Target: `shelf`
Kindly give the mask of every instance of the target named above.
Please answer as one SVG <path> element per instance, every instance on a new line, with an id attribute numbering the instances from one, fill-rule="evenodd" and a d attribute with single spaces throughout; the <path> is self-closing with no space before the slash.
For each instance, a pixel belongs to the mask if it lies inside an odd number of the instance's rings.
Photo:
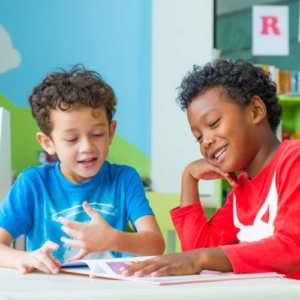
<path id="1" fill-rule="evenodd" d="M 279 103 L 284 106 L 287 105 L 299 105 L 300 103 L 300 95 L 278 95 Z"/>

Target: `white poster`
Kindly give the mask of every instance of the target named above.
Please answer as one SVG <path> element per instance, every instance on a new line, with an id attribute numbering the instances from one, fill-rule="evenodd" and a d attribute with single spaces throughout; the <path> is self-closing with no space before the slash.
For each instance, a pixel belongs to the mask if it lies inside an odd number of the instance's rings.
<path id="1" fill-rule="evenodd" d="M 252 55 L 256 56 L 257 55 L 275 56 L 279 55 L 281 56 L 285 56 L 289 55 L 289 6 L 276 6 L 268 5 L 262 6 L 256 5 L 252 7 Z"/>

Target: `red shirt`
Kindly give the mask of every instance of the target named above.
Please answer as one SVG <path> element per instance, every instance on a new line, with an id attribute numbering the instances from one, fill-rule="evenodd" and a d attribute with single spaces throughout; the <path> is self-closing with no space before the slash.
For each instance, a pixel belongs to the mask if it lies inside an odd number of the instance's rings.
<path id="1" fill-rule="evenodd" d="M 172 220 L 180 239 L 183 251 L 220 246 L 225 251 L 233 266 L 235 273 L 248 273 L 275 272 L 288 275 L 286 277 L 300 280 L 300 141 L 285 141 L 280 146 L 272 159 L 263 171 L 250 181 L 246 173 L 240 175 L 238 179 L 238 185 L 228 196 L 227 203 L 218 211 L 208 223 L 200 203 L 196 203 L 182 208 L 176 208 L 170 212 Z"/>

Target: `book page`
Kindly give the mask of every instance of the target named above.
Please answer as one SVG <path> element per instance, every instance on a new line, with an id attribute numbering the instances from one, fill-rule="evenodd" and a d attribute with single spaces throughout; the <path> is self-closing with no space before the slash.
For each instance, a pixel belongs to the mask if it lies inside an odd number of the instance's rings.
<path id="1" fill-rule="evenodd" d="M 97 260 L 96 264 L 97 264 L 94 268 L 92 273 L 95 274 L 99 274 L 104 272 L 109 275 L 118 275 L 122 276 L 120 271 L 118 270 L 122 267 L 125 267 L 133 264 L 153 258 L 154 258 L 154 256 L 148 257 L 150 256 L 146 256 L 144 257 L 129 257 L 125 258 L 105 259 Z"/>
<path id="2" fill-rule="evenodd" d="M 88 274 L 105 274 L 113 276 L 122 274 L 118 271 L 121 267 L 126 266 L 149 259 L 154 258 L 154 256 L 146 256 L 144 257 L 137 257 L 139 258 L 133 257 L 120 258 L 104 259 L 99 259 L 81 260 L 75 261 L 68 263 L 62 264 L 61 270 L 65 270 L 69 272 Z"/>

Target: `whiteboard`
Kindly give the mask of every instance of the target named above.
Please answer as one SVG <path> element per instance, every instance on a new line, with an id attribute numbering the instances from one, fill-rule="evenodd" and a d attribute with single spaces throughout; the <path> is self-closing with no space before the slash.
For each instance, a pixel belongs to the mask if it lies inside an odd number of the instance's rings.
<path id="1" fill-rule="evenodd" d="M 203 65 L 208 62 L 212 61 L 213 49 L 213 0 L 153 0 L 152 21 L 152 109 L 151 142 L 151 172 L 152 188 L 154 192 L 169 193 L 180 193 L 182 172 L 188 164 L 198 159 L 202 158 L 199 145 L 192 134 L 187 119 L 186 112 L 183 112 L 175 101 L 177 94 L 176 88 L 180 85 L 182 78 L 186 75 L 187 71 L 192 69 L 193 65 Z M 215 181 L 200 181 L 199 194 L 215 196 Z"/>
<path id="2" fill-rule="evenodd" d="M 0 203 L 4 199 L 9 190 L 11 186 L 11 146 L 10 119 L 10 115 L 8 111 L 1 107 L 0 108 Z"/>

